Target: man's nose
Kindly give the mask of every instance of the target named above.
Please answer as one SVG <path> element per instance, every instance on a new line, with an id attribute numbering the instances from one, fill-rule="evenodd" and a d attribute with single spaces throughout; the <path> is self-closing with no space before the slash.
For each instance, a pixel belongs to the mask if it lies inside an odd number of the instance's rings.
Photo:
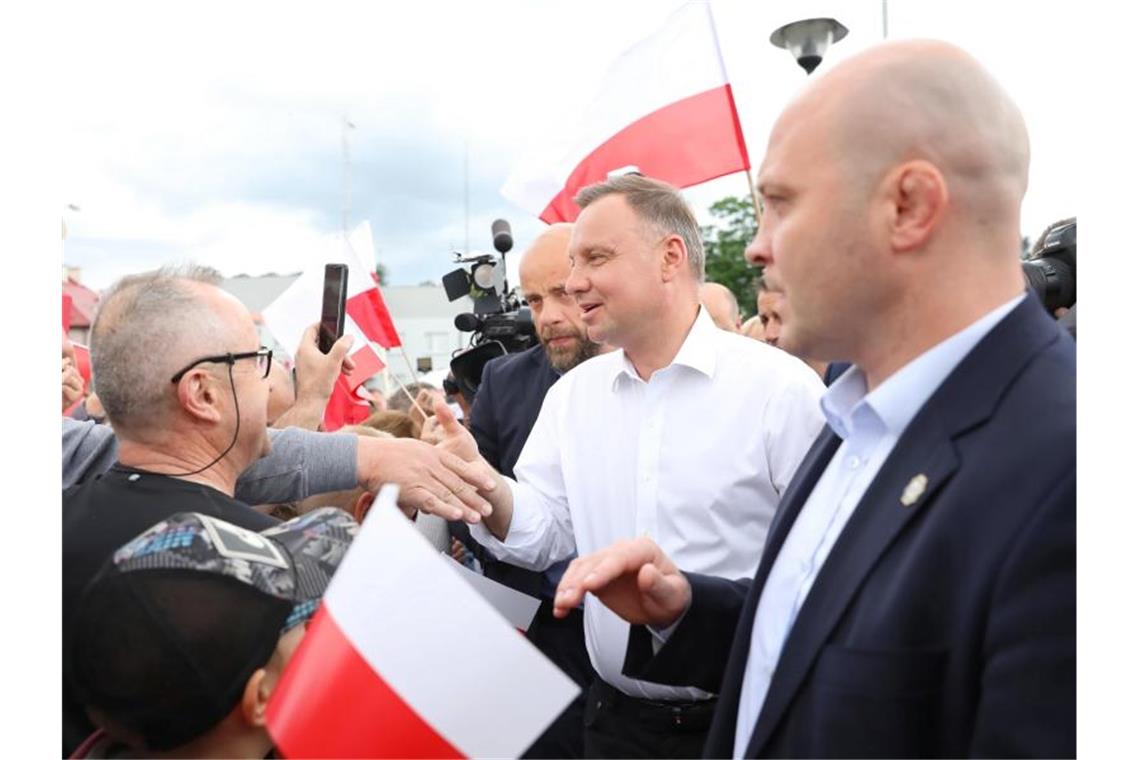
<path id="1" fill-rule="evenodd" d="M 754 266 L 765 266 L 771 262 L 769 240 L 762 230 L 759 230 L 745 250 L 744 255 L 747 262 Z"/>
<path id="2" fill-rule="evenodd" d="M 586 278 L 581 275 L 578 268 L 572 264 L 564 286 L 567 293 L 573 295 L 585 292 L 588 288 Z"/>
<path id="3" fill-rule="evenodd" d="M 567 306 L 554 302 L 545 305 L 543 312 L 542 319 L 543 325 L 557 325 L 565 322 L 567 318 L 565 312 Z M 576 308 L 576 306 L 571 300 L 569 308 Z"/>

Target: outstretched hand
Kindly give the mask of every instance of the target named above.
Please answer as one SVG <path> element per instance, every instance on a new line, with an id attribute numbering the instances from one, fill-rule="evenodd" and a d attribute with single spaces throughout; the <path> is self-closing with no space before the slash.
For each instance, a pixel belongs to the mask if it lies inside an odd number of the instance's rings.
<path id="1" fill-rule="evenodd" d="M 358 476 L 361 486 L 375 492 L 384 483 L 394 483 L 400 487 L 398 505 L 440 516 L 448 520 L 464 520 L 474 524 L 491 513 L 491 504 L 479 494 L 479 490 L 488 491 L 495 487 L 495 479 L 478 463 L 470 463 L 448 452 L 414 439 L 392 439 L 360 437 L 358 443 Z"/>
<path id="2" fill-rule="evenodd" d="M 561 618 L 582 603 L 587 591 L 596 595 L 599 600 L 627 622 L 665 627 L 677 621 L 689 606 L 692 594 L 689 582 L 664 552 L 649 538 L 641 537 L 633 540 L 623 540 L 595 553 L 575 559 L 566 570 L 558 587 L 554 602 L 554 615 Z"/>
<path id="3" fill-rule="evenodd" d="M 493 487 L 481 490 L 480 495 L 486 497 L 492 506 L 491 510 L 483 513 L 485 527 L 501 541 L 506 537 L 513 512 L 513 498 L 504 478 L 480 455 L 476 441 L 470 432 L 455 417 L 448 405 L 443 400 L 437 400 L 434 417 L 436 424 L 433 434 L 439 439 L 434 447 L 466 463 L 488 477 Z"/>
<path id="4" fill-rule="evenodd" d="M 436 441 L 436 446 L 452 453 L 464 460 L 470 462 L 481 460 L 477 443 L 472 435 L 455 417 L 449 406 L 443 400 L 436 400 L 434 411 L 436 424 L 432 426 L 432 434 Z"/>

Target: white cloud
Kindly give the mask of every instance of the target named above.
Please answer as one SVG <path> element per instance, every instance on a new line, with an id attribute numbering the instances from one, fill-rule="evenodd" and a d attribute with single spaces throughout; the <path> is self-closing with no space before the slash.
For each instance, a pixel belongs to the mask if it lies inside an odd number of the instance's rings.
<path id="1" fill-rule="evenodd" d="M 515 160 L 555 121 L 574 118 L 616 54 L 653 30 L 677 2 L 582 0 L 572 6 L 516 0 L 489 2 L 271 4 L 267 3 L 105 4 L 73 6 L 59 32 L 58 48 L 70 63 L 60 100 L 65 111 L 60 204 L 75 203 L 83 210 L 69 214 L 65 257 L 111 279 L 150 261 L 187 252 L 234 273 L 297 268 L 312 241 L 339 228 L 342 199 L 341 116 L 352 118 L 352 223 L 368 218 L 394 282 L 417 282 L 447 271 L 449 247 L 462 245 L 466 225 L 474 248 L 488 248 L 486 222 L 501 215 L 513 221 L 520 249 L 540 227 L 496 193 Z M 932 36 L 950 40 L 978 54 L 1021 104 L 1030 128 L 1034 155 L 1023 228 L 1032 237 L 1054 218 L 1075 213 L 1077 125 L 1061 94 L 1073 85 L 1072 54 L 1059 44 L 1071 19 L 1053 8 L 987 2 L 905 3 L 889 3 L 892 36 Z M 766 41 L 774 27 L 804 13 L 838 16 L 852 32 L 828 53 L 821 71 L 879 39 L 882 3 L 876 0 L 755 3 L 720 1 L 713 5 L 753 164 L 759 164 L 773 118 L 806 79 L 787 54 Z M 723 192 L 744 194 L 744 176 L 725 178 L 687 193 L 700 210 Z M 463 221 L 463 145 L 469 150 L 472 220 Z"/>

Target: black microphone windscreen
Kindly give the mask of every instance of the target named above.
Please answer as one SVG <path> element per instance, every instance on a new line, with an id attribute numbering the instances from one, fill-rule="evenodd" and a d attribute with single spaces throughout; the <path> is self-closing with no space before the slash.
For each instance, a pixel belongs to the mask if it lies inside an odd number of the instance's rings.
<path id="1" fill-rule="evenodd" d="M 455 316 L 454 323 L 456 328 L 462 332 L 472 332 L 480 329 L 481 320 L 475 314 L 469 313 L 461 313 Z"/>
<path id="2" fill-rule="evenodd" d="M 501 253 L 506 253 L 513 247 L 513 240 L 509 222 L 503 219 L 498 219 L 493 222 L 491 227 L 494 247 Z"/>

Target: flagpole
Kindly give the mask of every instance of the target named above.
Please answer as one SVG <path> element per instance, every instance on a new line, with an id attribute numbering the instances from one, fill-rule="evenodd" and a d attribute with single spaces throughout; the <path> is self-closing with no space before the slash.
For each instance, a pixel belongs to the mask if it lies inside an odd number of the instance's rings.
<path id="1" fill-rule="evenodd" d="M 401 389 L 411 402 L 414 407 L 418 410 L 425 420 L 429 417 L 419 405 L 402 382 L 400 382 L 398 377 L 393 375 L 399 384 Z M 400 352 L 404 359 L 410 372 L 410 376 L 414 382 L 416 375 L 402 342 L 399 346 Z"/>
<path id="2" fill-rule="evenodd" d="M 750 172 L 748 169 L 744 170 L 748 184 L 753 204 L 753 207 L 757 225 L 759 228 L 762 211 L 759 197 L 755 186 L 751 179 Z"/>

